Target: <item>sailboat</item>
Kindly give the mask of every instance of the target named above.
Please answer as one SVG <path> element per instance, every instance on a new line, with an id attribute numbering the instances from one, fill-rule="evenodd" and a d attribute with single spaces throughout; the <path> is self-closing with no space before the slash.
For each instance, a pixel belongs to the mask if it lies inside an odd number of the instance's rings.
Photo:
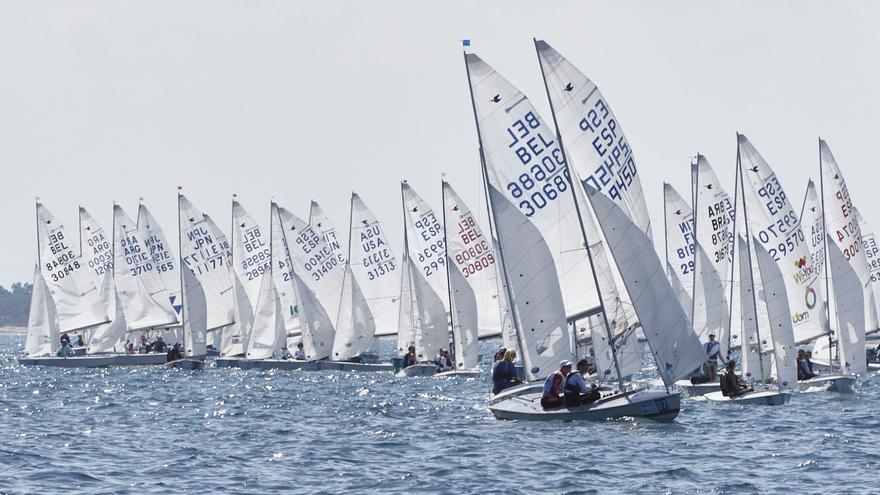
<path id="1" fill-rule="evenodd" d="M 407 354 L 410 347 L 415 347 L 416 361 L 399 372 L 405 376 L 432 376 L 437 370 L 432 358 L 435 352 L 449 345 L 448 295 L 448 282 L 446 268 L 446 251 L 443 226 L 434 212 L 406 181 L 401 181 L 401 198 L 403 210 L 404 230 L 403 276 L 401 287 L 397 348 L 399 355 Z"/>
<path id="2" fill-rule="evenodd" d="M 465 61 L 482 157 L 481 161 L 498 239 L 501 264 L 529 382 L 535 383 L 550 374 L 560 359 L 571 359 L 574 339 L 567 329 L 566 309 L 552 252 L 542 232 L 553 233 L 545 224 L 562 208 L 575 210 L 582 245 L 589 245 L 584 229 L 573 186 L 583 187 L 629 293 L 645 333 L 652 345 L 652 353 L 667 387 L 699 364 L 700 346 L 665 277 L 658 259 L 647 231 L 632 221 L 630 214 L 587 182 L 581 182 L 575 169 L 567 166 L 572 157 L 564 153 L 558 132 L 554 134 L 542 121 L 526 97 L 475 55 L 466 53 Z M 523 393 L 491 402 L 489 408 L 497 418 L 539 420 L 568 419 L 600 419 L 623 416 L 639 416 L 668 421 L 678 415 L 681 395 L 677 392 L 624 387 L 622 375 L 618 373 L 620 388 L 591 404 L 576 407 L 545 410 L 540 406 L 541 393 Z M 553 52 L 551 60 L 546 60 L 546 45 L 536 41 L 543 74 L 556 70 L 562 58 Z M 592 270 L 592 291 L 601 302 L 596 271 Z M 585 88 L 572 86 L 569 91 L 577 94 L 577 101 L 590 101 L 580 92 Z M 611 341 L 613 331 L 606 318 L 604 328 Z M 634 291 L 636 284 L 647 284 L 650 289 Z M 593 261 L 589 249 L 584 249 L 591 266 Z M 551 110 L 559 103 L 551 95 Z"/>
<path id="3" fill-rule="evenodd" d="M 73 333 L 83 334 L 99 326 L 109 323 L 106 307 L 89 273 L 88 268 L 80 253 L 75 252 L 73 238 L 68 236 L 63 226 L 38 199 L 36 203 L 36 212 L 38 251 L 31 310 L 25 354 L 19 361 L 22 365 L 34 365 L 68 367 L 90 367 L 107 366 L 113 363 L 115 357 L 109 354 L 72 356 L 63 358 L 55 357 L 54 352 L 60 334 Z"/>
<path id="4" fill-rule="evenodd" d="M 494 305 L 496 312 L 499 316 L 497 302 L 492 300 L 487 290 L 494 278 L 490 278 L 494 269 L 495 258 L 488 240 L 483 234 L 474 216 L 447 181 L 442 180 L 443 239 L 445 248 L 446 266 L 451 332 L 453 344 L 453 369 L 441 375 L 477 376 L 481 373 L 477 368 L 479 353 L 479 316 L 492 313 L 482 311 L 478 305 Z M 479 300 L 476 294 L 481 294 Z"/>

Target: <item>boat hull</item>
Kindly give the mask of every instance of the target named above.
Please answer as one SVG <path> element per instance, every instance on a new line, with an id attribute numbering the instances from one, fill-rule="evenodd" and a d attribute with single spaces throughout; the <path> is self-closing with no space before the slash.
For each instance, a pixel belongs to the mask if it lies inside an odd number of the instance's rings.
<path id="1" fill-rule="evenodd" d="M 320 361 L 320 370 L 353 371 L 363 372 L 386 371 L 394 371 L 394 366 L 390 363 L 363 363 L 340 361 Z"/>
<path id="2" fill-rule="evenodd" d="M 227 368 L 250 369 L 257 368 L 258 360 L 235 357 L 229 358 L 218 358 L 214 360 L 215 366 L 219 368 Z"/>
<path id="3" fill-rule="evenodd" d="M 113 365 L 120 366 L 130 366 L 153 365 L 163 365 L 166 361 L 166 355 L 163 353 L 151 353 L 147 354 L 123 354 L 115 355 L 114 358 Z"/>
<path id="4" fill-rule="evenodd" d="M 170 369 L 172 368 L 188 370 L 199 370 L 203 369 L 205 364 L 202 359 L 194 358 L 186 358 L 178 360 L 172 361 L 166 363 L 165 366 Z"/>
<path id="5" fill-rule="evenodd" d="M 111 355 L 103 355 L 87 356 L 56 357 L 52 356 L 42 357 L 27 357 L 19 358 L 19 363 L 25 366 L 41 366 L 71 368 L 85 368 L 108 367 L 114 364 L 115 356 Z"/>
<path id="6" fill-rule="evenodd" d="M 700 397 L 708 393 L 720 391 L 720 383 L 716 382 L 712 382 L 697 384 L 693 384 L 688 380 L 680 380 L 675 382 L 675 385 L 682 394 L 682 397 L 686 399 L 691 398 Z"/>
<path id="7" fill-rule="evenodd" d="M 720 391 L 706 394 L 703 396 L 710 402 L 720 404 L 757 405 L 779 406 L 788 403 L 791 397 L 791 393 L 766 390 L 761 391 L 755 391 L 733 397 L 724 397 Z"/>
<path id="8" fill-rule="evenodd" d="M 849 376 L 835 375 L 833 376 L 822 376 L 798 382 L 799 389 L 803 391 L 812 388 L 824 388 L 828 391 L 833 392 L 851 393 L 856 382 L 856 378 Z"/>
<path id="9" fill-rule="evenodd" d="M 409 377 L 422 376 L 433 376 L 436 372 L 436 366 L 431 363 L 418 363 L 404 368 L 398 372 L 398 375 L 403 376 Z"/>
<path id="10" fill-rule="evenodd" d="M 533 382 L 531 383 L 523 383 L 503 390 L 498 394 L 493 394 L 489 399 L 489 405 L 495 404 L 510 398 L 531 393 L 538 393 L 543 391 L 543 382 Z"/>
<path id="11" fill-rule="evenodd" d="M 541 421 L 566 420 L 600 420 L 624 417 L 642 417 L 662 421 L 671 421 L 679 414 L 681 394 L 677 392 L 667 392 L 663 390 L 652 390 L 638 389 L 624 392 L 616 392 L 605 396 L 591 404 L 575 407 L 564 407 L 548 410 L 543 409 L 540 403 L 541 393 L 533 393 L 513 396 L 489 406 L 490 410 L 497 419 Z"/>
<path id="12" fill-rule="evenodd" d="M 438 377 L 457 377 L 476 378 L 481 376 L 482 372 L 477 369 L 471 369 L 469 370 L 454 370 L 443 372 L 437 373 L 433 376 Z"/>
<path id="13" fill-rule="evenodd" d="M 260 369 L 283 370 L 292 370 L 317 371 L 321 369 L 321 361 L 304 361 L 294 360 L 272 359 L 268 359 L 264 360 L 253 360 L 254 368 Z"/>

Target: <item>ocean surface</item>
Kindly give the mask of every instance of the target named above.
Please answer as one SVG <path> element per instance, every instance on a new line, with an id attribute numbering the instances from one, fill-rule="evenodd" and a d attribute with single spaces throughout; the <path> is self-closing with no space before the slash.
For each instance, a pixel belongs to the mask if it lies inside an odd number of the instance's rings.
<path id="1" fill-rule="evenodd" d="M 24 343 L 23 335 L 0 335 L 0 493 L 387 493 L 510 493 L 878 493 L 879 377 L 870 375 L 858 384 L 855 394 L 799 393 L 784 407 L 723 407 L 700 401 L 684 401 L 680 416 L 672 423 L 637 420 L 532 423 L 495 420 L 486 407 L 490 379 L 436 378 L 396 378 L 389 373 L 293 372 L 216 369 L 211 364 L 201 372 L 167 370 L 162 367 L 87 369 L 24 368 L 16 362 Z M 488 357 L 499 344 L 484 341 L 482 351 Z M 393 344 L 383 342 L 382 352 L 389 354 Z"/>

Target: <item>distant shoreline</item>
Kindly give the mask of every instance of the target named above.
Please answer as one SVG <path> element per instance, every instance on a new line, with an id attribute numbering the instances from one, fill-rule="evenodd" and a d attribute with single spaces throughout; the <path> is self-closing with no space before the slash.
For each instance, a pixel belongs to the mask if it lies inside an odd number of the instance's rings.
<path id="1" fill-rule="evenodd" d="M 0 334 L 22 334 L 26 333 L 27 329 L 26 327 L 0 327 Z"/>

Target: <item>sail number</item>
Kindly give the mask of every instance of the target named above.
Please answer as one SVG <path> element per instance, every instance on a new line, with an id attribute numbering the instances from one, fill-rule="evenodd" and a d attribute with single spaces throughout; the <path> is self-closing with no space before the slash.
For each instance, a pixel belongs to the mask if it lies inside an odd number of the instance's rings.
<path id="1" fill-rule="evenodd" d="M 579 126 L 582 131 L 593 136 L 592 145 L 594 150 L 601 161 L 592 174 L 583 180 L 600 192 L 608 188 L 604 193 L 612 199 L 618 201 L 622 199 L 621 194 L 629 188 L 636 177 L 637 171 L 631 150 L 625 137 L 619 129 L 616 121 L 604 101 L 600 97 L 580 121 Z"/>
<path id="2" fill-rule="evenodd" d="M 568 173 L 562 153 L 553 138 L 549 139 L 538 130 L 543 125 L 534 113 L 530 111 L 521 119 L 514 122 L 507 130 L 512 139 L 508 147 L 513 150 L 522 164 L 527 170 L 505 186 L 511 196 L 518 201 L 518 206 L 526 217 L 530 217 L 558 198 L 568 187 Z"/>
<path id="3" fill-rule="evenodd" d="M 459 230 L 457 234 L 465 247 L 454 255 L 455 262 L 461 271 L 465 278 L 491 266 L 495 263 L 494 255 L 491 251 L 488 243 L 483 237 L 477 226 L 476 221 L 471 213 L 461 218 L 458 224 Z"/>
<path id="4" fill-rule="evenodd" d="M 433 212 L 429 212 L 414 222 L 414 226 L 418 235 L 419 245 L 425 247 L 420 247 L 414 255 L 420 264 L 425 276 L 429 276 L 435 273 L 441 268 L 445 267 L 445 259 L 446 251 L 444 242 L 442 237 L 443 227 L 437 219 Z"/>

